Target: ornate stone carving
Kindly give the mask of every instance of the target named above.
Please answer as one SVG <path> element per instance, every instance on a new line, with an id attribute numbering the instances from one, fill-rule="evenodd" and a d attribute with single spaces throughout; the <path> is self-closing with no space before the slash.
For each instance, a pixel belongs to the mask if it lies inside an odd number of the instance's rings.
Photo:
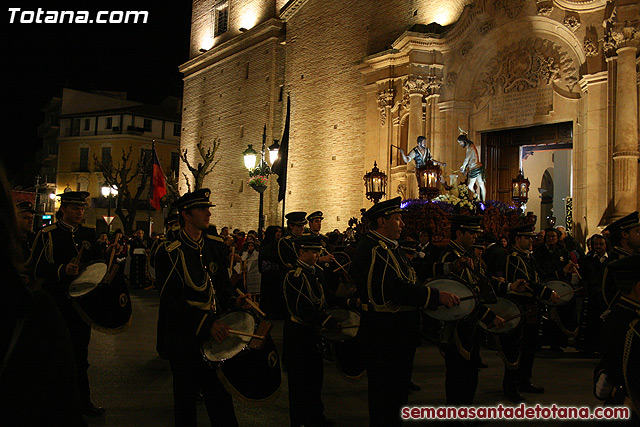
<path id="1" fill-rule="evenodd" d="M 377 105 L 380 112 L 381 126 L 385 126 L 387 115 L 387 107 L 391 107 L 394 95 L 394 89 L 387 89 L 382 91 L 378 92 L 377 101 Z"/>
<path id="2" fill-rule="evenodd" d="M 537 8 L 537 11 L 538 15 L 547 16 L 549 16 L 553 10 L 553 0 L 537 0 L 536 4 Z"/>
<path id="3" fill-rule="evenodd" d="M 456 72 L 449 72 L 446 77 L 445 84 L 447 86 L 455 86 L 457 79 L 458 76 Z"/>
<path id="4" fill-rule="evenodd" d="M 470 41 L 465 41 L 462 45 L 460 51 L 460 55 L 464 57 L 467 55 L 472 48 L 473 47 L 473 43 Z"/>
<path id="5" fill-rule="evenodd" d="M 530 89 L 542 87 L 556 81 L 563 80 L 570 91 L 577 82 L 576 72 L 577 71 L 571 59 L 566 52 L 561 51 L 556 44 L 549 40 L 538 38 L 528 38 L 515 43 L 510 46 L 506 47 L 487 63 L 484 73 L 481 73 L 474 85 L 474 98 L 477 102 L 481 97 L 504 93 L 520 92 Z"/>
<path id="6" fill-rule="evenodd" d="M 520 12 L 524 6 L 525 0 L 496 0 L 495 3 L 496 10 L 500 10 L 503 9 L 507 14 L 508 18 L 514 19 Z"/>
<path id="7" fill-rule="evenodd" d="M 586 56 L 590 57 L 597 56 L 599 53 L 598 42 L 592 38 L 587 36 L 584 40 L 583 48 Z"/>
<path id="8" fill-rule="evenodd" d="M 442 77 L 433 75 L 410 75 L 408 79 L 404 83 L 403 87 L 404 91 L 402 103 L 405 108 L 409 103 L 409 95 L 418 93 L 424 96 L 439 94 L 443 83 Z"/>
<path id="9" fill-rule="evenodd" d="M 603 48 L 608 55 L 613 55 L 618 48 L 629 46 L 640 46 L 640 25 L 638 21 L 632 22 L 627 21 L 621 22 L 617 20 L 617 9 L 614 7 L 610 16 L 603 21 L 604 32 L 603 43 Z"/>
<path id="10" fill-rule="evenodd" d="M 563 20 L 563 24 L 572 31 L 575 32 L 578 30 L 581 25 L 579 18 L 579 16 L 571 14 L 570 15 L 566 15 Z"/>

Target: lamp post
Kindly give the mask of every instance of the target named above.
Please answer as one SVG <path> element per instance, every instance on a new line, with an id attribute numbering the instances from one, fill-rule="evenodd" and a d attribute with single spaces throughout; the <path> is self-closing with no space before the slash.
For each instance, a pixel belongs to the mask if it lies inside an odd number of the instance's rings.
<path id="1" fill-rule="evenodd" d="M 266 124 L 263 130 L 262 145 L 260 153 L 260 161 L 256 167 L 258 153 L 253 149 L 252 144 L 249 144 L 247 149 L 243 152 L 245 167 L 248 169 L 250 178 L 249 184 L 254 190 L 258 192 L 260 196 L 259 203 L 259 211 L 258 234 L 259 239 L 263 238 L 264 218 L 263 212 L 264 208 L 264 192 L 267 188 L 268 178 L 271 173 L 270 165 L 265 160 L 266 140 Z M 276 139 L 269 149 L 270 159 L 272 163 L 277 159 L 277 150 L 279 146 Z"/>
<path id="2" fill-rule="evenodd" d="M 118 190 L 113 188 L 113 187 L 106 185 L 105 185 L 101 187 L 101 191 L 103 196 L 108 199 L 108 214 L 107 216 L 109 219 L 107 232 L 108 231 L 109 234 L 111 230 L 111 225 L 112 219 L 110 213 L 111 215 L 111 202 L 112 196 L 116 195 L 118 194 Z"/>
<path id="3" fill-rule="evenodd" d="M 374 161 L 374 166 L 372 170 L 364 175 L 364 183 L 366 190 L 365 194 L 367 199 L 371 200 L 375 205 L 386 194 L 387 176 L 384 172 L 380 171 L 377 167 L 377 162 Z"/>
<path id="4" fill-rule="evenodd" d="M 431 199 L 437 196 L 440 192 L 439 184 L 441 180 L 441 169 L 439 165 L 434 163 L 430 160 L 425 163 L 424 167 L 416 168 L 415 171 L 419 188 L 419 195 L 420 199 Z"/>
<path id="5" fill-rule="evenodd" d="M 519 209 L 523 210 L 523 206 L 527 203 L 528 199 L 528 195 L 530 183 L 528 179 L 524 177 L 523 171 L 521 168 L 516 178 L 512 179 L 512 199 L 515 205 L 517 205 Z"/>

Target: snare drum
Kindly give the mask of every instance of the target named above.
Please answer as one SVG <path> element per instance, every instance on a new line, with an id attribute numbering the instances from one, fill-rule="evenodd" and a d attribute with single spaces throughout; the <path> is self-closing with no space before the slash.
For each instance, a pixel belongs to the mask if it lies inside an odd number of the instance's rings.
<path id="1" fill-rule="evenodd" d="M 490 327 L 483 322 L 479 322 L 479 326 L 488 333 L 497 335 L 510 333 L 520 325 L 522 321 L 522 312 L 517 304 L 507 298 L 498 297 L 498 302 L 493 304 L 485 304 L 485 306 L 495 312 L 495 314 L 506 320 L 511 319 L 505 322 L 504 326 L 501 329 L 494 326 Z"/>
<path id="2" fill-rule="evenodd" d="M 210 362 L 222 362 L 233 357 L 246 348 L 252 337 L 242 335 L 230 334 L 221 342 L 215 341 L 213 337 L 209 337 L 203 341 L 201 348 L 201 352 L 204 358 Z M 242 311 L 234 311 L 222 315 L 219 320 L 228 325 L 230 329 L 250 334 L 255 334 L 256 326 L 256 320 L 250 313 Z"/>
<path id="3" fill-rule="evenodd" d="M 574 294 L 572 286 L 568 282 L 560 280 L 552 279 L 554 280 L 548 280 L 542 284 L 554 291 L 561 296 L 559 303 L 554 303 L 550 300 L 544 299 L 538 297 L 539 300 L 545 304 L 554 306 L 561 305 L 568 303 L 572 299 Z"/>
<path id="4" fill-rule="evenodd" d="M 446 321 L 460 321 L 469 318 L 476 310 L 478 303 L 477 295 L 473 289 L 461 281 L 449 278 L 437 278 L 426 282 L 425 285 L 439 290 L 450 292 L 460 297 L 461 301 L 459 305 L 448 308 L 444 306 L 438 306 L 436 310 L 426 309 L 422 310 L 425 314 L 437 320 Z"/>
<path id="5" fill-rule="evenodd" d="M 101 261 L 98 261 L 85 266 L 77 277 L 70 283 L 68 290 L 69 295 L 73 298 L 77 298 L 92 292 L 101 282 L 107 272 L 107 264 Z"/>
<path id="6" fill-rule="evenodd" d="M 323 329 L 321 333 L 324 337 L 333 342 L 343 342 L 354 338 L 358 331 L 360 323 L 360 314 L 352 310 L 341 308 L 334 308 L 327 310 L 327 313 L 337 320 L 341 324 L 342 328 L 341 330 L 333 329 Z"/>

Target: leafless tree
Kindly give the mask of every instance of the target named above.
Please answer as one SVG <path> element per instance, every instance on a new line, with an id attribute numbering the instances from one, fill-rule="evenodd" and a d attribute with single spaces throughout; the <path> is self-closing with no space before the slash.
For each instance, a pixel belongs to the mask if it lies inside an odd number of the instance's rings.
<path id="1" fill-rule="evenodd" d="M 220 160 L 220 158 L 214 162 L 215 155 L 220 145 L 220 138 L 214 138 L 212 147 L 205 150 L 203 144 L 202 137 L 196 146 L 202 159 L 205 162 L 199 162 L 196 167 L 192 166 L 187 157 L 188 151 L 185 147 L 180 157 L 185 164 L 193 177 L 194 186 L 193 191 L 200 189 L 203 185 L 205 177 L 212 172 L 213 168 L 217 165 Z M 182 173 L 185 178 L 188 191 L 192 191 L 189 179 L 186 173 Z"/>
<path id="2" fill-rule="evenodd" d="M 141 157 L 136 164 L 131 160 L 132 146 L 129 146 L 128 152 L 123 149 L 121 160 L 115 167 L 112 162 L 106 163 L 102 162 L 94 155 L 95 164 L 103 174 L 106 185 L 110 186 L 118 190 L 116 198 L 117 201 L 115 211 L 122 223 L 126 235 L 131 235 L 135 224 L 136 213 L 141 202 L 148 193 L 147 182 L 149 177 L 147 165 L 151 160 Z"/>

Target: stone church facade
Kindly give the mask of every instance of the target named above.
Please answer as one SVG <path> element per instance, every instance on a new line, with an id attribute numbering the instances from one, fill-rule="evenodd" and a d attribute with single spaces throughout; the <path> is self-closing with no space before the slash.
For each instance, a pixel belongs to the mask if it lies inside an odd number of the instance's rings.
<path id="1" fill-rule="evenodd" d="M 193 0 L 190 60 L 180 67 L 184 77 L 182 148 L 195 157 L 197 141 L 221 137 L 220 162 L 205 184 L 211 188 L 217 204 L 213 211 L 214 223 L 248 230 L 257 228 L 258 194 L 245 184 L 248 178 L 241 153 L 250 143 L 259 151 L 265 124 L 268 144 L 282 135 L 287 95 L 291 101 L 290 142 L 285 210 L 324 211 L 326 230 L 347 228 L 348 220 L 372 204 L 364 196 L 363 175 L 376 164 L 389 175 L 388 197 L 416 198 L 418 192 L 412 165 L 401 161 L 396 148 L 412 149 L 418 135 L 426 135 L 433 157 L 457 170 L 465 155 L 455 139 L 463 128 L 478 147 L 487 170 L 489 199 L 508 201 L 510 181 L 521 167 L 522 146 L 570 148 L 570 171 L 564 171 L 570 181 L 574 232 L 580 237 L 592 234 L 613 218 L 638 209 L 639 151 L 638 113 L 640 22 L 640 3 L 636 0 L 455 0 L 353 0 Z M 266 224 L 280 224 L 283 204 L 277 202 L 277 185 L 273 177 L 265 194 Z M 538 182 L 532 182 L 530 196 L 537 198 Z"/>

